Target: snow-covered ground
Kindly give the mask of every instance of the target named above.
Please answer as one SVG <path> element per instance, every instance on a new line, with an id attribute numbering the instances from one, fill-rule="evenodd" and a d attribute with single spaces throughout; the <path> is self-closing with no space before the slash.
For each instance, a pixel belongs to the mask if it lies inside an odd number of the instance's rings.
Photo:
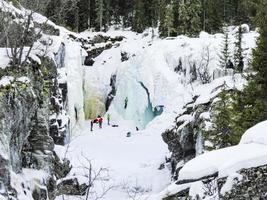
<path id="1" fill-rule="evenodd" d="M 74 138 L 67 149 L 66 157 L 69 158 L 73 166 L 72 170 L 69 177 L 75 176 L 79 178 L 80 183 L 87 183 L 88 179 L 83 176 L 88 173 L 82 166 L 88 166 L 89 162 L 85 159 L 90 159 L 94 170 L 97 171 L 101 168 L 108 168 L 108 174 L 102 174 L 106 178 L 102 181 L 96 180 L 96 189 L 100 195 L 103 184 L 107 188 L 110 186 L 114 187 L 106 194 L 105 199 L 110 200 L 125 200 L 133 196 L 139 197 L 143 195 L 147 196 L 158 193 L 169 184 L 171 179 L 169 169 L 165 167 L 164 169 L 160 170 L 158 169 L 165 160 L 165 156 L 169 155 L 167 145 L 162 141 L 160 129 L 155 128 L 142 131 L 136 131 L 130 128 L 128 124 L 119 124 L 119 127 L 114 127 L 108 126 L 105 120 L 101 130 L 95 123 L 94 131 L 90 132 L 90 124 L 88 120 L 85 125 L 86 129 L 81 134 Z M 56 150 L 59 155 L 64 156 L 66 149 L 57 145 Z M 125 137 L 130 130 L 131 134 L 131 137 Z M 111 123 L 114 124 L 118 124 L 113 119 Z M 69 199 L 74 199 L 74 197 L 69 197 Z M 58 197 L 58 200 L 63 198 Z"/>

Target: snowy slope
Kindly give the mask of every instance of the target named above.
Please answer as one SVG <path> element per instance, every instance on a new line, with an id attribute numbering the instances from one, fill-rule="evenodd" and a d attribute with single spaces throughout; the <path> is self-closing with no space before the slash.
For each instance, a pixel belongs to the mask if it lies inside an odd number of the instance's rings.
<path id="1" fill-rule="evenodd" d="M 99 129 L 98 125 L 95 125 L 93 133 L 89 130 L 89 122 L 85 122 L 86 129 L 70 143 L 66 154 L 73 165 L 73 168 L 68 177 L 78 177 L 80 183 L 85 183 L 89 180 L 83 176 L 87 174 L 86 170 L 81 169 L 81 166 L 88 166 L 88 162 L 85 158 L 90 159 L 94 169 L 96 171 L 101 168 L 108 168 L 108 177 L 105 173 L 105 179 L 104 183 L 100 181 L 96 181 L 94 191 L 97 191 L 100 195 L 103 184 L 107 187 L 112 186 L 112 190 L 107 193 L 104 199 L 111 200 L 124 200 L 130 198 L 128 193 L 135 189 L 135 187 L 139 187 L 140 191 L 137 191 L 136 197 L 149 194 L 155 194 L 159 192 L 170 183 L 170 176 L 168 168 L 160 170 L 157 168 L 163 163 L 168 152 L 167 145 L 161 140 L 161 131 L 156 129 L 148 131 L 132 131 L 132 137 L 126 137 L 126 133 L 130 130 L 128 124 L 120 124 L 119 128 L 108 126 L 107 125 L 105 120 L 103 129 Z M 66 150 L 57 145 L 56 150 L 58 154 L 64 156 Z M 74 199 L 74 197 L 65 197 L 65 199 Z"/>

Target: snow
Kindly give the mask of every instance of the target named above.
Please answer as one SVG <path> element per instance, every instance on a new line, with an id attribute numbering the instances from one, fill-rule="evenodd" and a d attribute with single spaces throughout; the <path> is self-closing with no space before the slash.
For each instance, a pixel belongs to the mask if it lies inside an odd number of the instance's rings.
<path id="1" fill-rule="evenodd" d="M 239 75 L 232 76 L 231 72 L 224 73 L 218 66 L 219 53 L 222 47 L 223 34 L 211 35 L 202 31 L 198 38 L 189 38 L 185 36 L 180 36 L 163 40 L 156 37 L 152 39 L 152 30 L 148 29 L 144 34 L 139 34 L 129 31 L 117 31 L 111 30 L 106 33 L 91 32 L 73 33 L 62 27 L 56 25 L 45 17 L 36 13 L 33 17 L 35 22 L 42 23 L 46 22 L 55 28 L 60 30 L 60 36 L 50 36 L 43 34 L 42 39 L 46 41 L 53 41 L 48 50 L 47 55 L 57 61 L 54 54 L 60 54 L 64 45 L 65 55 L 59 58 L 64 60 L 64 66 L 58 70 L 59 76 L 59 83 L 67 83 L 68 89 L 68 112 L 70 119 L 72 137 L 69 146 L 64 147 L 56 146 L 55 150 L 61 159 L 68 157 L 74 167 L 68 177 L 77 177 L 80 183 L 86 182 L 85 171 L 80 167 L 89 163 L 83 157 L 89 158 L 96 170 L 104 167 L 108 169 L 109 175 L 104 178 L 106 186 L 116 186 L 107 194 L 106 199 L 111 200 L 124 200 L 129 198 L 128 189 L 140 188 L 137 198 L 156 200 L 190 187 L 190 194 L 195 194 L 201 186 L 200 182 L 196 182 L 182 185 L 170 184 L 170 174 L 168 168 L 159 171 L 158 168 L 169 154 L 167 146 L 162 140 L 161 133 L 172 125 L 176 116 L 182 112 L 183 106 L 191 101 L 193 96 L 199 96 L 193 106 L 207 103 L 219 93 L 222 89 L 215 89 L 225 83 L 230 88 L 242 88 L 246 81 Z M 230 177 L 223 191 L 228 191 L 238 170 L 267 163 L 267 148 L 263 130 L 267 123 L 248 130 L 243 137 L 239 145 L 207 153 L 199 156 L 185 164 L 179 174 L 179 180 L 198 179 L 218 172 L 220 177 Z M 110 37 L 123 36 L 124 40 L 94 59 L 95 63 L 92 67 L 83 66 L 83 61 L 86 53 L 81 47 L 81 43 L 75 42 L 69 38 L 69 34 L 88 40 L 99 34 Z M 117 93 L 108 111 L 112 116 L 112 123 L 120 126 L 116 128 L 104 125 L 103 129 L 94 128 L 92 133 L 89 129 L 89 121 L 85 121 L 85 117 L 90 118 L 105 114 L 105 102 L 110 90 L 110 79 L 112 75 L 116 75 L 116 85 Z M 209 73 L 214 76 L 215 80 L 208 84 L 202 85 L 199 80 L 191 83 L 190 67 L 195 63 L 198 69 L 204 64 L 208 64 Z M 19 199 L 32 199 L 28 195 L 25 196 L 20 183 L 25 180 L 34 185 L 34 177 L 44 178 L 44 174 L 24 171 L 22 175 L 11 174 L 14 181 L 13 188 L 19 188 Z M 253 48 L 256 46 L 255 40 L 259 35 L 255 32 L 249 32 L 249 28 L 243 25 L 246 30 L 243 45 L 246 69 Z M 0 48 L 0 68 L 5 68 L 9 62 L 7 54 L 8 50 Z M 39 56 L 45 52 L 42 46 L 31 53 L 30 57 L 40 64 Z M 229 31 L 230 51 L 233 51 L 236 30 L 233 26 Z M 13 14 L 25 14 L 27 10 L 20 10 L 1 0 Z M 0 81 L 0 86 L 6 86 L 13 81 L 12 77 L 3 77 Z M 164 106 L 164 112 L 159 116 L 155 116 L 153 110 L 159 106 Z M 175 73 L 174 70 L 178 65 L 180 59 L 182 63 L 183 72 Z M 121 52 L 126 52 L 129 56 L 129 60 L 121 62 Z M 186 124 L 194 117 L 190 115 L 179 118 Z M 199 134 L 198 139 L 198 153 L 202 152 L 201 146 L 202 138 Z M 107 43 L 99 43 L 93 47 L 88 45 L 89 49 L 105 46 Z M 124 109 L 124 101 L 127 96 L 129 100 L 127 109 Z M 96 183 L 96 191 L 101 190 L 101 181 Z M 18 80 L 27 83 L 28 79 L 21 76 Z M 209 63 L 206 63 L 205 58 L 208 52 L 210 57 Z M 201 117 L 208 118 L 210 113 L 205 113 Z M 126 137 L 126 133 L 131 131 L 132 137 Z M 64 124 L 69 118 L 63 115 Z M 41 45 L 38 41 L 33 49 Z M 135 131 L 135 127 L 140 127 L 141 131 Z M 75 199 L 73 196 L 67 199 Z"/>
<path id="2" fill-rule="evenodd" d="M 6 48 L 0 48 L 0 68 L 4 69 L 2 68 L 4 68 L 9 64 L 10 60 L 7 54 L 7 52 Z"/>
<path id="3" fill-rule="evenodd" d="M 108 126 L 104 120 L 103 129 L 100 129 L 96 123 L 93 132 L 90 131 L 89 126 L 89 121 L 87 121 L 85 125 L 86 129 L 70 143 L 68 150 L 66 155 L 74 166 L 69 176 L 78 176 L 80 183 L 86 182 L 86 179 L 82 176 L 83 172 L 79 167 L 88 164 L 84 157 L 90 159 L 95 170 L 96 170 L 102 167 L 108 169 L 109 178 L 105 183 L 105 185 L 109 185 L 116 186 L 113 190 L 108 193 L 105 199 L 112 200 L 123 200 L 128 199 L 127 188 L 132 190 L 136 185 L 144 191 L 137 195 L 139 196 L 158 193 L 170 183 L 170 175 L 168 169 L 158 170 L 160 164 L 165 161 L 165 157 L 168 153 L 167 145 L 161 140 L 161 131 L 154 127 L 153 129 L 136 132 L 135 129 L 130 129 L 126 121 L 117 128 Z M 63 157 L 65 153 L 63 148 L 56 147 L 56 152 Z M 132 131 L 132 137 L 126 137 L 126 136 L 127 131 Z M 112 115 L 112 124 L 117 124 L 116 119 Z"/>
<path id="4" fill-rule="evenodd" d="M 34 200 L 32 196 L 32 192 L 36 189 L 42 188 L 45 189 L 44 185 L 45 183 L 46 177 L 47 179 L 48 174 L 42 170 L 24 169 L 23 170 L 21 174 L 16 174 L 15 172 L 11 172 L 11 186 L 16 189 L 17 193 L 17 198 L 20 200 Z"/>
<path id="5" fill-rule="evenodd" d="M 267 146 L 265 142 L 267 136 L 263 134 L 264 130 L 267 126 L 266 121 L 261 123 L 260 123 L 250 129 L 246 132 L 239 145 L 234 146 L 213 151 L 203 154 L 197 157 L 186 163 L 179 173 L 179 180 L 196 180 L 202 178 L 206 176 L 212 175 L 218 172 L 220 177 L 227 177 L 235 173 L 240 169 L 247 168 L 256 167 L 267 163 Z"/>
<path id="6" fill-rule="evenodd" d="M 255 143 L 260 144 L 267 145 L 267 121 L 262 121 L 264 122 L 259 123 L 256 125 L 247 130 L 244 134 L 241 139 L 240 144 L 248 144 Z"/>
<path id="7" fill-rule="evenodd" d="M 30 83 L 30 79 L 27 77 L 23 76 L 16 79 L 16 80 L 23 83 Z"/>
<path id="8" fill-rule="evenodd" d="M 14 80 L 14 77 L 10 76 L 5 76 L 1 78 L 0 81 L 0 86 L 4 87 L 11 84 Z"/>

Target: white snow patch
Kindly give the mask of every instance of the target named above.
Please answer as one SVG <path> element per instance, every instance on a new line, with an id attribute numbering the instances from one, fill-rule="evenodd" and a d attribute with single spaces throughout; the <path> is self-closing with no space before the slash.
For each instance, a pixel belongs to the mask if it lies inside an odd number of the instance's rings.
<path id="1" fill-rule="evenodd" d="M 267 145 L 267 121 L 262 121 L 264 122 L 259 123 L 256 125 L 247 130 L 244 134 L 241 139 L 240 144 L 248 144 L 255 143 L 260 144 Z"/>

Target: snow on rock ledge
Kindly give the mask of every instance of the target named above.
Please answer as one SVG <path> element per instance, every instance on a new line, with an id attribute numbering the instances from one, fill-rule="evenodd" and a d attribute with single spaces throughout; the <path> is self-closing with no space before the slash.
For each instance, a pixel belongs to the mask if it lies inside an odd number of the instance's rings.
<path id="1" fill-rule="evenodd" d="M 203 154 L 188 162 L 180 171 L 178 181 L 193 180 L 197 180 L 214 174 L 218 172 L 219 173 L 219 177 L 223 177 L 228 176 L 233 173 L 243 168 L 248 168 L 266 164 L 267 162 L 267 146 L 258 144 L 250 144 L 243 144 L 218 150 Z"/>
<path id="2" fill-rule="evenodd" d="M 260 144 L 267 145 L 267 121 L 262 121 L 264 122 L 259 123 L 246 131 L 242 137 L 240 143 L 241 144 L 247 144 L 256 143 Z"/>
<path id="3" fill-rule="evenodd" d="M 267 126 L 267 121 L 264 121 L 247 130 L 241 140 L 239 145 L 234 146 L 221 149 L 203 154 L 197 157 L 186 163 L 179 173 L 178 181 L 187 180 L 196 180 L 214 174 L 218 172 L 220 177 L 228 176 L 232 173 L 244 168 L 256 167 L 267 163 L 267 136 L 266 132 Z"/>
<path id="4" fill-rule="evenodd" d="M 210 184 L 217 188 L 212 199 L 237 199 L 237 197 L 247 195 L 249 200 L 249 197 L 265 197 L 267 194 L 265 190 L 266 175 L 267 153 L 267 136 L 266 131 L 267 125 L 267 121 L 264 121 L 247 130 L 238 145 L 209 152 L 199 156 L 186 163 L 179 173 L 178 181 L 176 183 L 177 187 L 169 187 L 160 195 L 169 199 L 178 199 L 187 196 L 193 199 L 199 196 L 203 199 L 210 199 L 210 195 L 205 194 L 203 187 L 206 187 L 205 184 Z M 246 192 L 249 188 L 252 191 Z M 254 186 L 258 184 L 258 188 Z"/>

